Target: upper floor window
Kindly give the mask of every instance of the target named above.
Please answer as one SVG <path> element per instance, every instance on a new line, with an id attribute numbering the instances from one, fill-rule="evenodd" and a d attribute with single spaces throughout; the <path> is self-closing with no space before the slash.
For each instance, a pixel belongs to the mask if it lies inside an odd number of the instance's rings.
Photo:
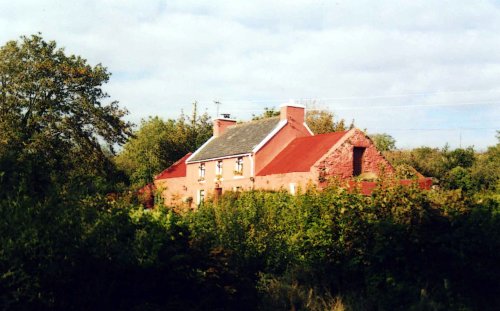
<path id="1" fill-rule="evenodd" d="M 220 160 L 218 161 L 217 161 L 216 165 L 216 169 L 215 174 L 219 176 L 220 177 L 222 176 L 223 168 L 223 162 L 224 161 Z"/>
<path id="2" fill-rule="evenodd" d="M 199 168 L 199 180 L 204 180 L 205 178 L 205 165 L 204 163 L 200 163 Z"/>
<path id="3" fill-rule="evenodd" d="M 234 174 L 237 175 L 242 175 L 243 173 L 243 157 L 238 157 L 236 161 Z"/>

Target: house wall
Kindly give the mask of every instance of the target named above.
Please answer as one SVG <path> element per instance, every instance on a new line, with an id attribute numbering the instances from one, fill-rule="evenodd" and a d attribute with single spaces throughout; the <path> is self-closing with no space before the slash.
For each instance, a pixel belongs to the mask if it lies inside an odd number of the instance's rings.
<path id="1" fill-rule="evenodd" d="M 214 160 L 187 164 L 186 177 L 187 192 L 193 199 L 195 206 L 199 203 L 198 200 L 200 190 L 205 190 L 205 198 L 208 198 L 214 195 L 216 188 L 222 188 L 223 192 L 231 190 L 232 191 L 239 187 L 240 190 L 251 190 L 254 185 L 251 176 L 253 162 L 250 155 L 242 156 L 243 160 L 243 175 L 238 175 L 234 173 L 237 157 L 233 157 L 222 159 L 223 163 L 222 176 L 216 176 L 216 165 L 218 160 Z M 199 180 L 199 167 L 201 163 L 205 163 L 205 176 L 204 180 Z"/>
<path id="2" fill-rule="evenodd" d="M 315 177 L 313 172 L 291 172 L 293 173 L 277 174 L 262 176 L 257 176 L 255 179 L 255 189 L 268 190 L 286 190 L 291 193 L 297 192 L 300 189 L 304 190 L 309 184 L 315 184 Z"/>
<path id="3" fill-rule="evenodd" d="M 365 147 L 362 164 L 362 173 L 367 173 L 372 172 L 379 176 L 382 172 L 381 169 L 384 169 L 385 173 L 390 174 L 394 174 L 394 169 L 391 165 L 376 148 L 372 141 L 361 131 L 356 128 L 341 144 L 341 145 L 329 152 L 314 166 L 314 170 L 317 172 L 317 176 L 322 178 L 337 177 L 343 179 L 353 177 L 353 151 L 354 147 Z"/>
<path id="4" fill-rule="evenodd" d="M 269 161 L 297 135 L 310 135 L 297 127 L 283 127 L 282 132 L 267 143 L 255 157 L 248 155 L 243 156 L 243 175 L 234 175 L 235 166 L 237 157 L 223 158 L 223 169 L 222 176 L 216 176 L 216 165 L 218 160 L 205 161 L 205 176 L 204 180 L 199 180 L 199 170 L 200 162 L 187 164 L 186 171 L 186 177 L 172 178 L 155 181 L 156 189 L 161 189 L 165 204 L 170 206 L 179 205 L 187 206 L 186 202 L 191 199 L 191 207 L 197 207 L 200 189 L 205 191 L 205 200 L 215 195 L 215 188 L 221 188 L 223 193 L 227 191 L 242 190 L 260 189 L 267 190 L 278 190 L 283 189 L 293 193 L 306 188 L 309 184 L 316 185 L 321 185 L 322 180 L 326 180 L 330 177 L 338 177 L 342 179 L 352 178 L 353 168 L 353 147 L 366 147 L 363 157 L 363 173 L 370 172 L 380 175 L 382 165 L 387 173 L 391 174 L 395 171 L 388 161 L 378 152 L 370 139 L 365 136 L 363 132 L 356 129 L 349 133 L 344 140 L 339 141 L 338 145 L 334 146 L 307 172 L 295 172 L 262 176 L 255 176 L 255 172 L 258 172 L 260 166 L 256 165 L 252 175 L 252 166 L 260 161 Z"/>
<path id="5" fill-rule="evenodd" d="M 189 200 L 190 194 L 188 190 L 188 185 L 186 177 L 179 177 L 175 178 L 172 178 L 156 180 L 154 181 L 157 191 L 160 191 L 163 201 L 164 205 L 169 206 L 189 206 Z"/>

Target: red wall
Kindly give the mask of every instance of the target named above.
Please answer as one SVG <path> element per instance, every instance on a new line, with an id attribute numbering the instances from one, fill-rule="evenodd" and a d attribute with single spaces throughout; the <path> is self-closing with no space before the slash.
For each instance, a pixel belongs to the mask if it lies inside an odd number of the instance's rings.
<path id="1" fill-rule="evenodd" d="M 389 174 L 393 174 L 394 170 L 390 163 L 387 161 L 375 147 L 373 143 L 364 133 L 357 129 L 355 129 L 340 146 L 324 157 L 318 164 L 316 168 L 319 174 L 326 178 L 331 177 L 338 177 L 342 179 L 353 177 L 353 147 L 366 147 L 363 157 L 363 168 L 362 173 L 367 173 L 371 172 L 379 175 L 382 173 L 382 169 Z"/>

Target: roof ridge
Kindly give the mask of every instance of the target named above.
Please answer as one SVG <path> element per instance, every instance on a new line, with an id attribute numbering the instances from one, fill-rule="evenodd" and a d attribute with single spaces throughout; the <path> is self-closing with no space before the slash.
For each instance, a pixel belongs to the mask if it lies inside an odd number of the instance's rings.
<path id="1" fill-rule="evenodd" d="M 194 157 L 190 158 L 189 163 L 197 162 L 208 159 L 214 159 L 230 155 L 251 153 L 257 145 L 263 141 L 269 134 L 273 132 L 280 122 L 280 117 L 272 117 L 258 120 L 254 120 L 247 122 L 230 126 L 219 136 L 215 137 L 197 150 Z"/>
<path id="2" fill-rule="evenodd" d="M 324 136 L 334 134 L 346 133 L 350 130 L 346 130 L 344 131 L 338 131 L 323 133 L 314 135 L 311 137 Z"/>

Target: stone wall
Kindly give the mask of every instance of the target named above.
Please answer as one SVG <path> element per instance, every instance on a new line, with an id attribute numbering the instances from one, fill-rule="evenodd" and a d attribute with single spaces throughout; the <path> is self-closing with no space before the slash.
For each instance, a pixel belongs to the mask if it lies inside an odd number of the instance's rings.
<path id="1" fill-rule="evenodd" d="M 373 173 L 379 176 L 384 172 L 391 176 L 395 171 L 391 165 L 376 148 L 372 141 L 361 131 L 356 129 L 343 140 L 339 142 L 340 146 L 331 151 L 315 165 L 315 170 L 317 171 L 319 182 L 320 182 L 333 177 L 343 179 L 347 179 L 353 177 L 353 151 L 354 147 L 362 147 L 366 148 L 363 156 L 362 167 L 362 173 Z"/>

